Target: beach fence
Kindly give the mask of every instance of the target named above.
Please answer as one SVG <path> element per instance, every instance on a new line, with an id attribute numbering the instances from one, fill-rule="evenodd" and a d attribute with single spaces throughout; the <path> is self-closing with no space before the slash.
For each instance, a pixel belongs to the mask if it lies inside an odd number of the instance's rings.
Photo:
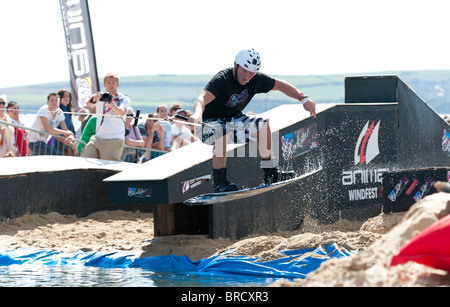
<path id="1" fill-rule="evenodd" d="M 0 120 L 0 124 L 6 127 L 10 127 L 12 134 L 9 135 L 11 140 L 7 140 L 2 136 L 2 142 L 8 142 L 8 148 L 6 149 L 4 157 L 25 156 L 49 155 L 68 156 L 80 156 L 80 153 L 78 149 L 78 143 L 86 146 L 86 142 L 80 139 L 74 138 L 73 143 L 69 144 L 64 143 L 66 137 L 56 134 L 50 133 L 46 131 L 20 125 Z M 167 153 L 167 151 L 150 148 L 140 147 L 128 145 L 126 143 L 124 150 L 126 152 L 137 158 L 132 162 L 140 163 L 144 160 L 146 152 L 160 153 Z M 30 140 L 29 135 L 33 135 L 33 139 Z M 147 159 L 147 160 L 151 159 L 149 154 Z M 124 155 L 122 159 L 126 159 Z"/>
<path id="2" fill-rule="evenodd" d="M 4 140 L 4 142 L 11 142 L 10 146 L 7 149 L 8 153 L 7 157 L 12 157 L 15 152 L 20 156 L 45 155 L 55 155 L 78 156 L 78 151 L 76 148 L 78 143 L 86 144 L 85 142 L 79 139 L 74 139 L 73 144 L 64 144 L 65 137 L 42 130 L 31 128 L 0 120 L 0 124 L 14 130 L 14 134 L 11 136 L 11 140 Z M 28 138 L 29 134 L 34 134 L 33 143 Z"/>

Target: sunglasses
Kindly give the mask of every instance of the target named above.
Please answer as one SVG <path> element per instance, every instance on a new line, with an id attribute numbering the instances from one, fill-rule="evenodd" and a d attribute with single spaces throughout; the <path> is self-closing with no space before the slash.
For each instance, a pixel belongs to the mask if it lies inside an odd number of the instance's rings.
<path id="1" fill-rule="evenodd" d="M 0 101 L 0 105 L 6 105 L 6 102 L 2 101 Z"/>

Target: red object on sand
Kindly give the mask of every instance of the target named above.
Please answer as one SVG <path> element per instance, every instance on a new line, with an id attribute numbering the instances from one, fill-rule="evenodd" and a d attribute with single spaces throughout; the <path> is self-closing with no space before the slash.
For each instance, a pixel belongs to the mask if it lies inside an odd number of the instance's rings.
<path id="1" fill-rule="evenodd" d="M 424 265 L 450 272 L 450 215 L 447 215 L 424 230 L 410 241 L 401 247 L 397 253 L 392 257 L 391 266 L 405 263 L 409 261 L 413 261 Z"/>

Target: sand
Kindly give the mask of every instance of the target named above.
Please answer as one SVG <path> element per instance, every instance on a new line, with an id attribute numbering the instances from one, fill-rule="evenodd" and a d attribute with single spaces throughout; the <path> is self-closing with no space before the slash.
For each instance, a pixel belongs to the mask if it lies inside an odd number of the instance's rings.
<path id="1" fill-rule="evenodd" d="M 52 213 L 44 215 L 30 215 L 0 223 L 0 250 L 23 248 L 45 248 L 72 254 L 77 251 L 124 252 L 140 257 L 174 254 L 187 256 L 194 261 L 225 251 L 232 250 L 235 255 L 257 256 L 262 261 L 275 259 L 281 256 L 278 251 L 303 248 L 314 248 L 334 243 L 348 250 L 359 250 L 360 252 L 350 257 L 326 261 L 321 267 L 306 278 L 293 281 L 279 280 L 272 286 L 450 286 L 450 273 L 411 262 L 394 267 L 389 266 L 392 256 L 401 246 L 434 222 L 450 213 L 450 193 L 438 193 L 429 196 L 417 203 L 406 213 L 381 214 L 364 222 L 340 221 L 332 225 L 320 225 L 315 221 L 306 217 L 301 229 L 295 232 L 276 233 L 268 236 L 253 236 L 237 241 L 226 239 L 213 240 L 205 236 L 180 235 L 164 237 L 153 237 L 153 214 L 140 212 L 106 211 L 95 213 L 85 218 L 80 218 Z"/>
<path id="2" fill-rule="evenodd" d="M 84 218 L 78 218 L 74 215 L 64 216 L 57 213 L 26 215 L 0 224 L 0 250 L 8 250 L 20 248 L 37 248 L 50 249 L 64 253 L 74 253 L 78 251 L 122 252 L 139 257 L 174 254 L 181 255 L 187 255 L 194 261 L 211 256 L 221 249 L 234 243 L 228 239 L 213 240 L 205 236 L 193 236 L 183 235 L 157 238 L 153 236 L 153 213 L 119 211 L 105 211 L 94 213 Z"/>
<path id="3" fill-rule="evenodd" d="M 450 213 L 450 194 L 438 193 L 426 197 L 421 201 L 415 204 L 393 228 L 363 251 L 351 257 L 337 260 L 333 259 L 322 264 L 320 268 L 308 275 L 306 279 L 293 282 L 287 281 L 279 281 L 274 284 L 280 286 L 367 286 L 371 287 L 388 286 L 450 286 L 450 274 L 445 271 L 435 269 L 412 262 L 393 267 L 389 265 L 393 255 L 402 245 L 408 242 L 415 236 L 432 224 Z M 361 231 L 378 232 L 380 223 L 389 217 L 382 214 L 377 217 L 368 221 L 361 227 Z"/>

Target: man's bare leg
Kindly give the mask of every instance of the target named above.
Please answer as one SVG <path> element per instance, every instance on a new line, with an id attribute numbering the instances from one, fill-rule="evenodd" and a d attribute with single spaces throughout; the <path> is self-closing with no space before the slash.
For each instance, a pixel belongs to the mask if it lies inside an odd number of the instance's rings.
<path id="1" fill-rule="evenodd" d="M 213 148 L 213 168 L 216 169 L 221 169 L 226 167 L 227 157 L 227 149 L 226 151 L 228 140 L 231 134 L 227 134 L 227 135 L 220 137 L 218 140 L 217 139 Z"/>
<path id="2" fill-rule="evenodd" d="M 273 155 L 272 142 L 272 134 L 269 122 L 266 122 L 262 128 L 258 131 L 258 149 L 262 160 L 268 160 L 272 159 Z"/>

